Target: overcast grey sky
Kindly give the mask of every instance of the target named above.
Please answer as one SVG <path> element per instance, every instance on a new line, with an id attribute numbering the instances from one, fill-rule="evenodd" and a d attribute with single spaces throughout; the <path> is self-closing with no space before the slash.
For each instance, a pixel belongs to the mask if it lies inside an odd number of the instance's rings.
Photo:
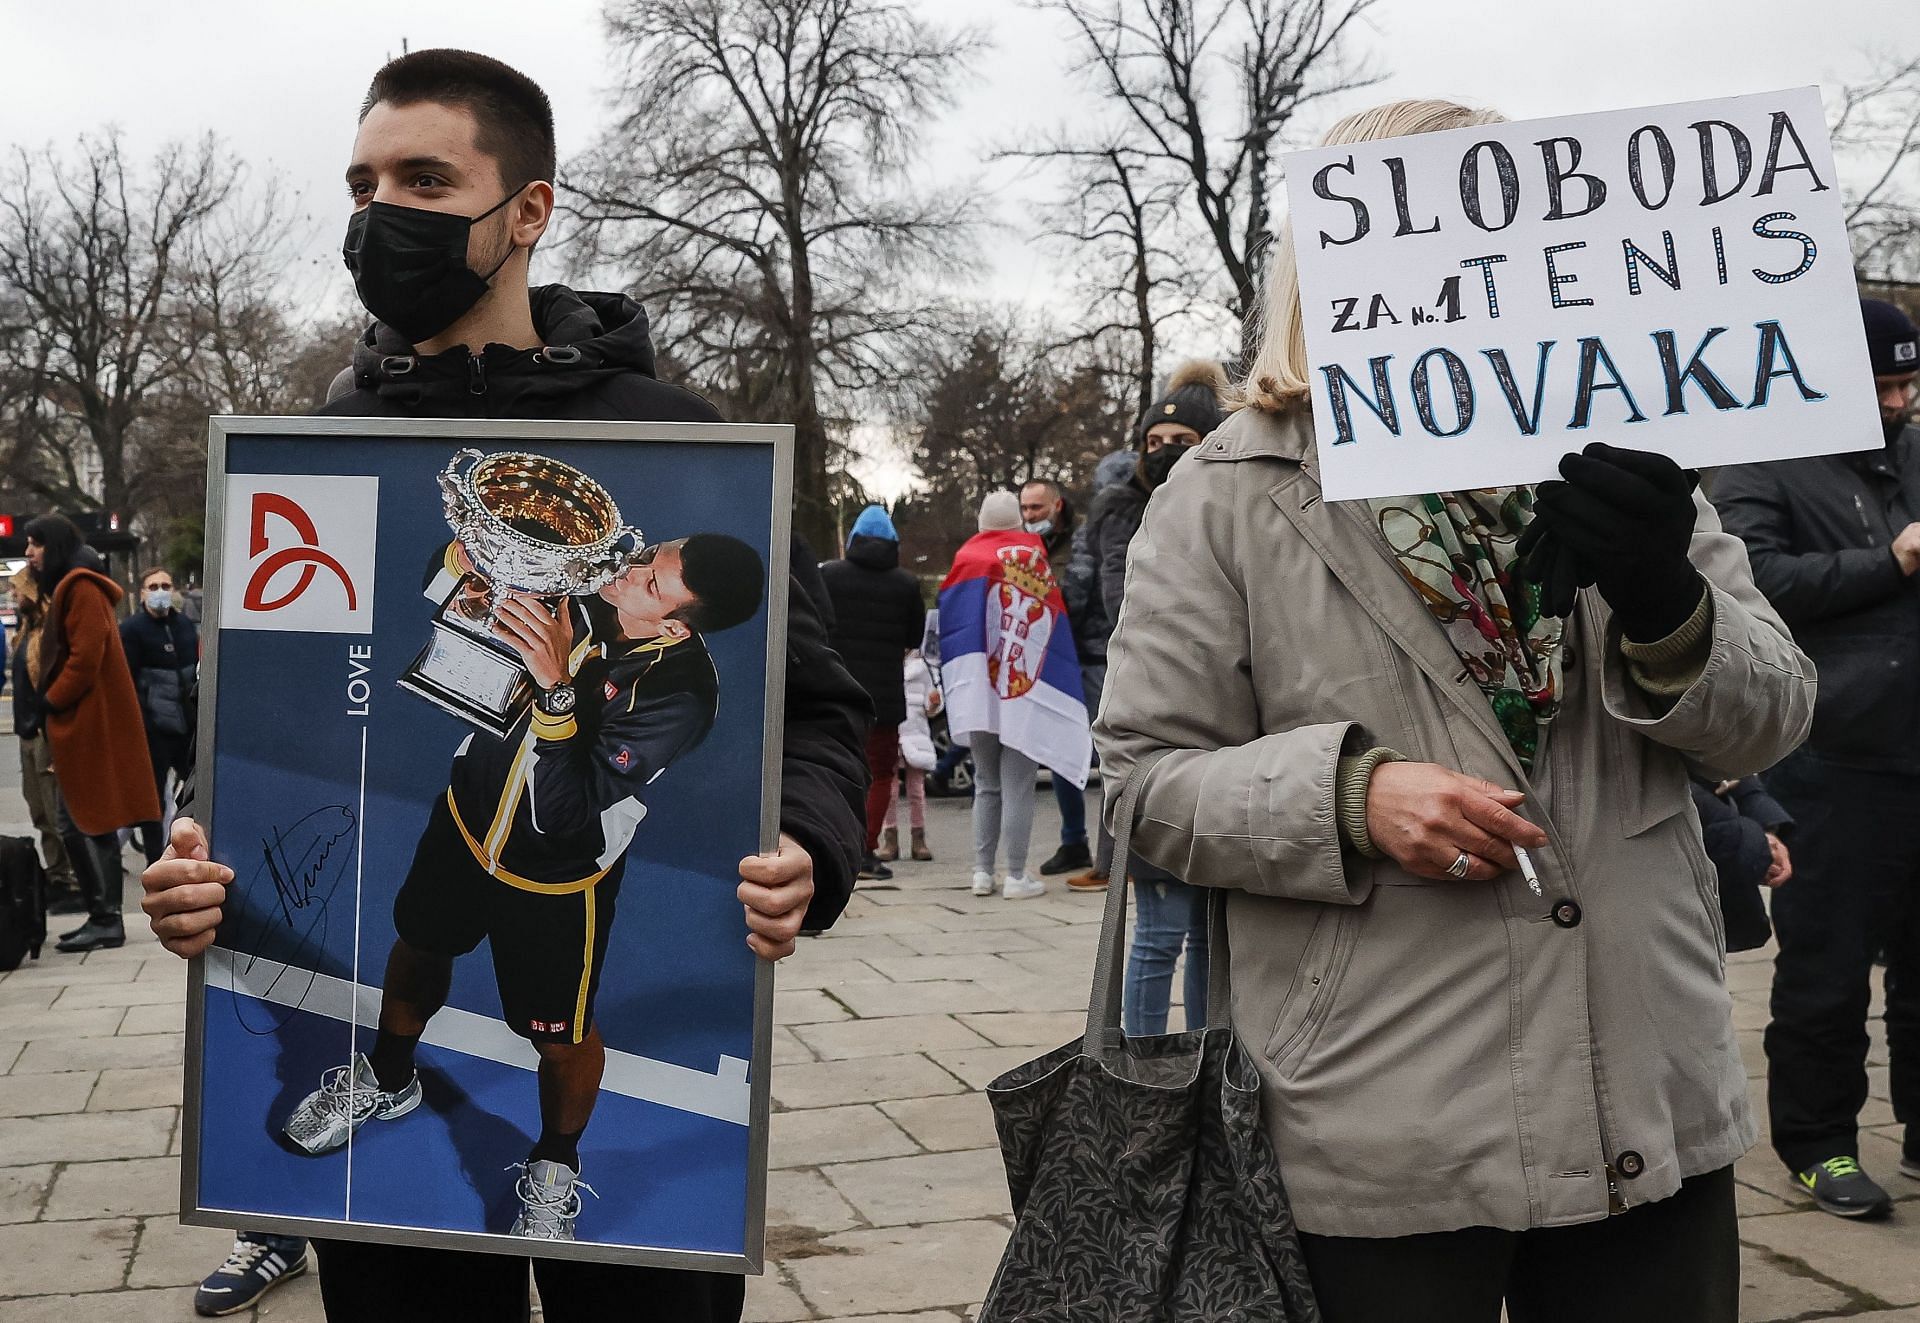
<path id="1" fill-rule="evenodd" d="M 604 116 L 605 69 L 597 0 L 399 0 L 353 5 L 294 3 L 290 0 L 65 0 L 0 0 L 0 139 L 15 146 L 67 142 L 81 132 L 116 123 L 139 152 L 211 130 L 224 137 L 255 173 L 303 199 L 301 290 L 311 300 L 339 304 L 352 296 L 336 254 L 348 207 L 342 180 L 360 97 L 373 70 L 402 46 L 460 45 L 502 57 L 541 82 L 554 100 L 563 157 L 586 146 Z M 1353 46 L 1391 76 L 1384 86 L 1358 94 L 1369 101 L 1404 95 L 1444 95 L 1493 105 L 1517 118 L 1735 94 L 1858 77 L 1870 51 L 1920 47 L 1907 0 L 1380 0 Z M 1050 126 L 1085 121 L 1093 104 L 1069 72 L 1070 50 L 1058 19 L 1017 0 L 909 0 L 935 18 L 979 26 L 993 42 L 929 142 L 929 168 L 948 178 L 978 172 L 1003 220 L 1017 227 L 1045 182 L 979 166 L 984 152 Z M 1061 297 L 1051 277 L 1059 260 L 1015 242 L 997 242 L 981 293 L 1043 306 Z"/>

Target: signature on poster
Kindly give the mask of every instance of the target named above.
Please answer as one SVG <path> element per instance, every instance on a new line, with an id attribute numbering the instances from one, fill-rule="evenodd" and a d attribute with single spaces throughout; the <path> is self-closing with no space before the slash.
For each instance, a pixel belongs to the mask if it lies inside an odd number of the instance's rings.
<path id="1" fill-rule="evenodd" d="M 310 966 L 323 948 L 330 901 L 353 860 L 358 819 L 350 805 L 330 805 L 315 809 L 285 826 L 274 826 L 260 842 L 260 862 L 238 889 L 239 908 L 251 929 L 235 948 L 245 952 L 236 963 L 240 976 L 250 975 L 267 950 L 282 967 L 254 998 L 235 999 L 235 1011 L 243 1027 L 255 1034 L 274 1033 L 304 1002 L 320 972 Z M 305 982 L 291 998 L 281 983 L 288 978 Z"/>

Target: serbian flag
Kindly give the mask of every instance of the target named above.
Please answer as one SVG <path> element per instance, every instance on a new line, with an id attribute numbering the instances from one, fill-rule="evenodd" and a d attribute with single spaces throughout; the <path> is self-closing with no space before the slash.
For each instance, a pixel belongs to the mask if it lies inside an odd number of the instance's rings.
<path id="1" fill-rule="evenodd" d="M 1091 737 L 1078 661 L 1062 598 L 1039 536 L 1016 530 L 980 532 L 963 545 L 939 591 L 940 659 L 949 731 L 957 743 L 968 744 L 972 733 L 983 730 L 1083 789 L 1091 762 Z"/>

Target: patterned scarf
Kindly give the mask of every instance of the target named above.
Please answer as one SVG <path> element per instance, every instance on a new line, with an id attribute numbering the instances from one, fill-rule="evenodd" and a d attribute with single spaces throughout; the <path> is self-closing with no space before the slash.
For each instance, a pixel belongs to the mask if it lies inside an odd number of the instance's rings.
<path id="1" fill-rule="evenodd" d="M 1374 517 L 1400 571 L 1441 626 L 1454 649 L 1487 698 L 1522 767 L 1531 771 L 1541 728 L 1556 715 L 1562 690 L 1561 647 L 1563 621 L 1539 615 L 1537 589 L 1516 575 L 1516 539 L 1533 517 L 1533 492 L 1528 486 L 1476 490 L 1370 501 Z"/>

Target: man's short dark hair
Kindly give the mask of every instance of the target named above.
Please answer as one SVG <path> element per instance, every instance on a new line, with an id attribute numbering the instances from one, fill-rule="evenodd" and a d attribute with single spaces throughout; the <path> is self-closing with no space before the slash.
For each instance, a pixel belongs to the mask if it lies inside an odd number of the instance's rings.
<path id="1" fill-rule="evenodd" d="M 1064 492 L 1060 484 L 1050 479 L 1042 477 L 1031 477 L 1020 486 L 1022 491 L 1029 487 L 1038 485 L 1047 488 L 1054 499 L 1058 500 L 1064 498 Z"/>
<path id="2" fill-rule="evenodd" d="M 389 62 L 375 74 L 360 113 L 361 120 L 379 103 L 404 106 L 426 102 L 461 107 L 472 113 L 478 125 L 476 145 L 497 162 L 503 184 L 514 191 L 536 181 L 551 182 L 556 172 L 556 152 L 552 110 L 548 96 L 532 79 L 496 59 L 470 51 L 440 48 L 412 52 Z"/>
<path id="3" fill-rule="evenodd" d="M 672 614 L 701 635 L 715 633 L 747 622 L 758 611 L 765 587 L 765 569 L 760 557 L 749 544 L 726 534 L 702 533 L 689 536 L 681 546 L 681 578 L 696 600 Z"/>

